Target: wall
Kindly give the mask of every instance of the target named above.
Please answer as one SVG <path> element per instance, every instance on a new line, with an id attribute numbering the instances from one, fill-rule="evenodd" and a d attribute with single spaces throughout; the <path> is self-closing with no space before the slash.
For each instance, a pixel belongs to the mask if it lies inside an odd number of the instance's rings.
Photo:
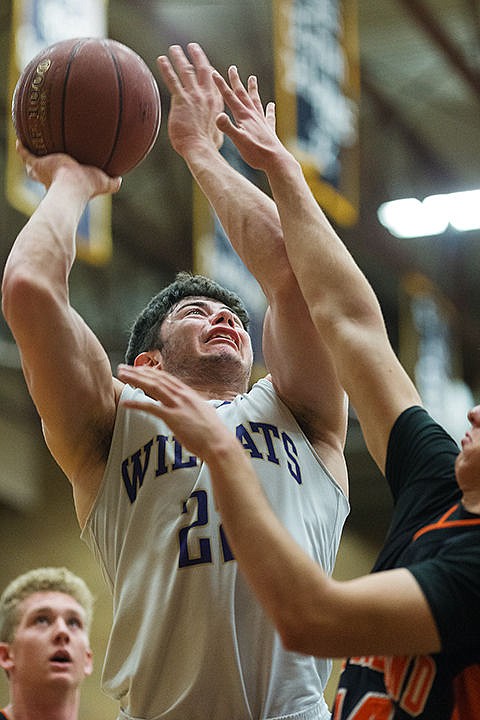
<path id="1" fill-rule="evenodd" d="M 38 427 L 38 433 L 30 435 L 30 457 L 35 457 L 35 465 L 30 469 L 37 487 L 37 501 L 34 508 L 27 510 L 14 509 L 11 505 L 0 503 L 0 542 L 1 552 L 0 575 L 0 588 L 4 588 L 7 583 L 22 572 L 44 565 L 65 566 L 84 578 L 96 597 L 95 614 L 92 630 L 91 641 L 95 662 L 93 675 L 86 680 L 82 695 L 80 720 L 115 720 L 117 705 L 100 691 L 100 675 L 111 619 L 111 603 L 109 593 L 102 577 L 87 549 L 79 538 L 79 530 L 74 513 L 71 489 L 69 483 L 51 459 L 43 443 Z M 8 701 L 8 686 L 2 673 L 0 681 L 0 708 Z M 15 482 L 13 473 L 10 481 Z"/>

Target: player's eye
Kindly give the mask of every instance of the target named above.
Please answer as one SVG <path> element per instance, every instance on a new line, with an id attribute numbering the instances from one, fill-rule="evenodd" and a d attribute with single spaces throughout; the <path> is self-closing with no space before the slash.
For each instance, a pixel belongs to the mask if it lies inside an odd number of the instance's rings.
<path id="1" fill-rule="evenodd" d="M 50 620 L 48 616 L 44 615 L 37 615 L 35 619 L 35 624 L 40 625 L 44 625 L 49 624 Z"/>
<path id="2" fill-rule="evenodd" d="M 77 617 L 73 617 L 68 620 L 68 625 L 75 627 L 82 628 L 83 626 L 82 621 Z"/>
<path id="3" fill-rule="evenodd" d="M 204 312 L 201 308 L 197 307 L 192 307 L 187 310 L 186 315 L 197 314 L 202 315 L 205 313 Z"/>

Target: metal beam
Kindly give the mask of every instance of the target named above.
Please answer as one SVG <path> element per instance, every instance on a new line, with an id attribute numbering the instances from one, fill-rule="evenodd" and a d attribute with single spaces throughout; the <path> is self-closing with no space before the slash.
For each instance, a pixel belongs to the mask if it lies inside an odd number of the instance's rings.
<path id="1" fill-rule="evenodd" d="M 384 122 L 389 122 L 396 127 L 403 136 L 408 144 L 414 151 L 416 155 L 435 176 L 451 183 L 459 182 L 459 178 L 452 170 L 450 166 L 440 158 L 438 152 L 428 146 L 428 137 L 422 139 L 416 130 L 412 128 L 406 116 L 401 112 L 401 108 L 395 105 L 382 91 L 371 77 L 368 68 L 363 66 L 361 76 L 361 84 L 362 90 L 368 97 L 377 109 Z"/>
<path id="2" fill-rule="evenodd" d="M 480 102 L 480 72 L 470 65 L 460 47 L 454 43 L 449 35 L 437 21 L 432 12 L 419 0 L 400 0 L 403 5 L 430 36 L 442 51 L 456 71 L 460 74 L 470 87 Z"/>

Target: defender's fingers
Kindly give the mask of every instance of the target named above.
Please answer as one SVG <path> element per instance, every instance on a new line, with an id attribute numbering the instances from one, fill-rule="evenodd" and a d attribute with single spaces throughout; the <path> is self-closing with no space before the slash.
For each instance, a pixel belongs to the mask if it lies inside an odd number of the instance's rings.
<path id="1" fill-rule="evenodd" d="M 162 55 L 157 58 L 157 67 L 166 86 L 171 95 L 178 93 L 182 90 L 182 85 L 168 57 L 164 55 Z"/>
<path id="2" fill-rule="evenodd" d="M 233 65 L 228 68 L 228 76 L 231 88 L 239 99 L 240 99 L 243 105 L 250 107 L 251 105 L 251 99 L 249 93 L 245 87 L 240 77 L 237 66 Z"/>
<path id="3" fill-rule="evenodd" d="M 196 70 L 184 52 L 180 45 L 172 45 L 169 49 L 169 53 L 172 64 L 184 88 L 188 90 L 194 89 L 198 85 Z"/>
<path id="4" fill-rule="evenodd" d="M 215 70 L 213 70 L 212 77 L 226 104 L 234 115 L 239 112 L 244 108 L 244 104 L 238 97 L 222 76 Z M 217 122 L 217 127 L 220 127 Z"/>
<path id="5" fill-rule="evenodd" d="M 276 107 L 274 102 L 270 100 L 267 104 L 265 112 L 265 117 L 268 124 L 271 129 L 276 133 Z"/>
<path id="6" fill-rule="evenodd" d="M 166 406 L 172 407 L 179 397 L 185 397 L 192 394 L 192 390 L 181 381 L 168 373 L 157 368 L 145 365 L 135 366 L 120 364 L 118 367 L 118 377 L 133 386 L 140 387 L 150 396 L 161 401 Z"/>
<path id="7" fill-rule="evenodd" d="M 212 71 L 213 69 L 207 56 L 202 47 L 197 43 L 189 43 L 187 46 L 189 56 L 195 68 L 198 82 L 201 85 L 211 85 L 212 81 Z"/>
<path id="8" fill-rule="evenodd" d="M 147 400 L 142 401 L 128 400 L 122 400 L 121 405 L 127 408 L 150 413 L 151 414 L 161 419 L 164 419 L 162 405 L 160 401 L 154 402 Z"/>
<path id="9" fill-rule="evenodd" d="M 255 107 L 258 112 L 263 115 L 264 112 L 262 102 L 259 94 L 258 87 L 258 81 L 256 76 L 250 75 L 247 81 L 247 87 L 249 96 Z"/>
<path id="10" fill-rule="evenodd" d="M 216 121 L 216 125 L 218 129 L 232 139 L 237 136 L 238 130 L 232 122 L 230 118 L 226 113 L 222 112 L 217 116 Z"/>

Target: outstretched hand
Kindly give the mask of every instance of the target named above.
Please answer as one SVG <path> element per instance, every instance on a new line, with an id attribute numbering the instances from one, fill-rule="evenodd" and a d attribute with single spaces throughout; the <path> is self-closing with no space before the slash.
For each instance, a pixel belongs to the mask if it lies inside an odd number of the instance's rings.
<path id="1" fill-rule="evenodd" d="M 230 86 L 217 71 L 213 71 L 213 79 L 233 117 L 234 123 L 225 112 L 220 113 L 217 118 L 217 127 L 231 139 L 246 162 L 255 169 L 266 170 L 275 157 L 287 152 L 276 134 L 275 103 L 268 102 L 264 111 L 258 89 L 257 77 L 249 76 L 246 89 L 235 66 L 230 66 L 228 72 Z"/>
<path id="2" fill-rule="evenodd" d="M 41 156 L 32 155 L 17 139 L 16 149 L 24 164 L 27 175 L 32 179 L 44 185 L 47 190 L 60 173 L 67 172 L 75 176 L 75 183 L 85 185 L 86 192 L 90 198 L 103 194 L 112 194 L 118 191 L 122 181 L 121 177 L 112 178 L 100 169 L 94 166 L 82 165 L 69 155 L 62 153 L 54 153 Z"/>
<path id="3" fill-rule="evenodd" d="M 179 45 L 174 45 L 169 48 L 170 59 L 164 55 L 158 57 L 157 64 L 161 75 L 171 95 L 171 103 L 168 120 L 168 130 L 172 147 L 185 158 L 189 150 L 205 142 L 212 143 L 217 149 L 223 144 L 223 135 L 216 124 L 216 118 L 224 107 L 222 97 L 211 77 L 213 69 L 205 53 L 197 43 L 191 43 L 187 45 L 188 57 Z"/>
<path id="4" fill-rule="evenodd" d="M 146 399 L 142 401 L 121 401 L 125 407 L 143 411 L 160 418 L 169 426 L 178 441 L 191 452 L 208 463 L 220 447 L 224 448 L 238 443 L 234 433 L 226 427 L 219 417 L 214 407 L 193 389 L 174 376 L 162 370 L 145 365 L 135 366 L 121 364 L 118 368 L 119 379 L 135 387 L 139 387 L 151 398 L 158 402 L 153 403 Z"/>

